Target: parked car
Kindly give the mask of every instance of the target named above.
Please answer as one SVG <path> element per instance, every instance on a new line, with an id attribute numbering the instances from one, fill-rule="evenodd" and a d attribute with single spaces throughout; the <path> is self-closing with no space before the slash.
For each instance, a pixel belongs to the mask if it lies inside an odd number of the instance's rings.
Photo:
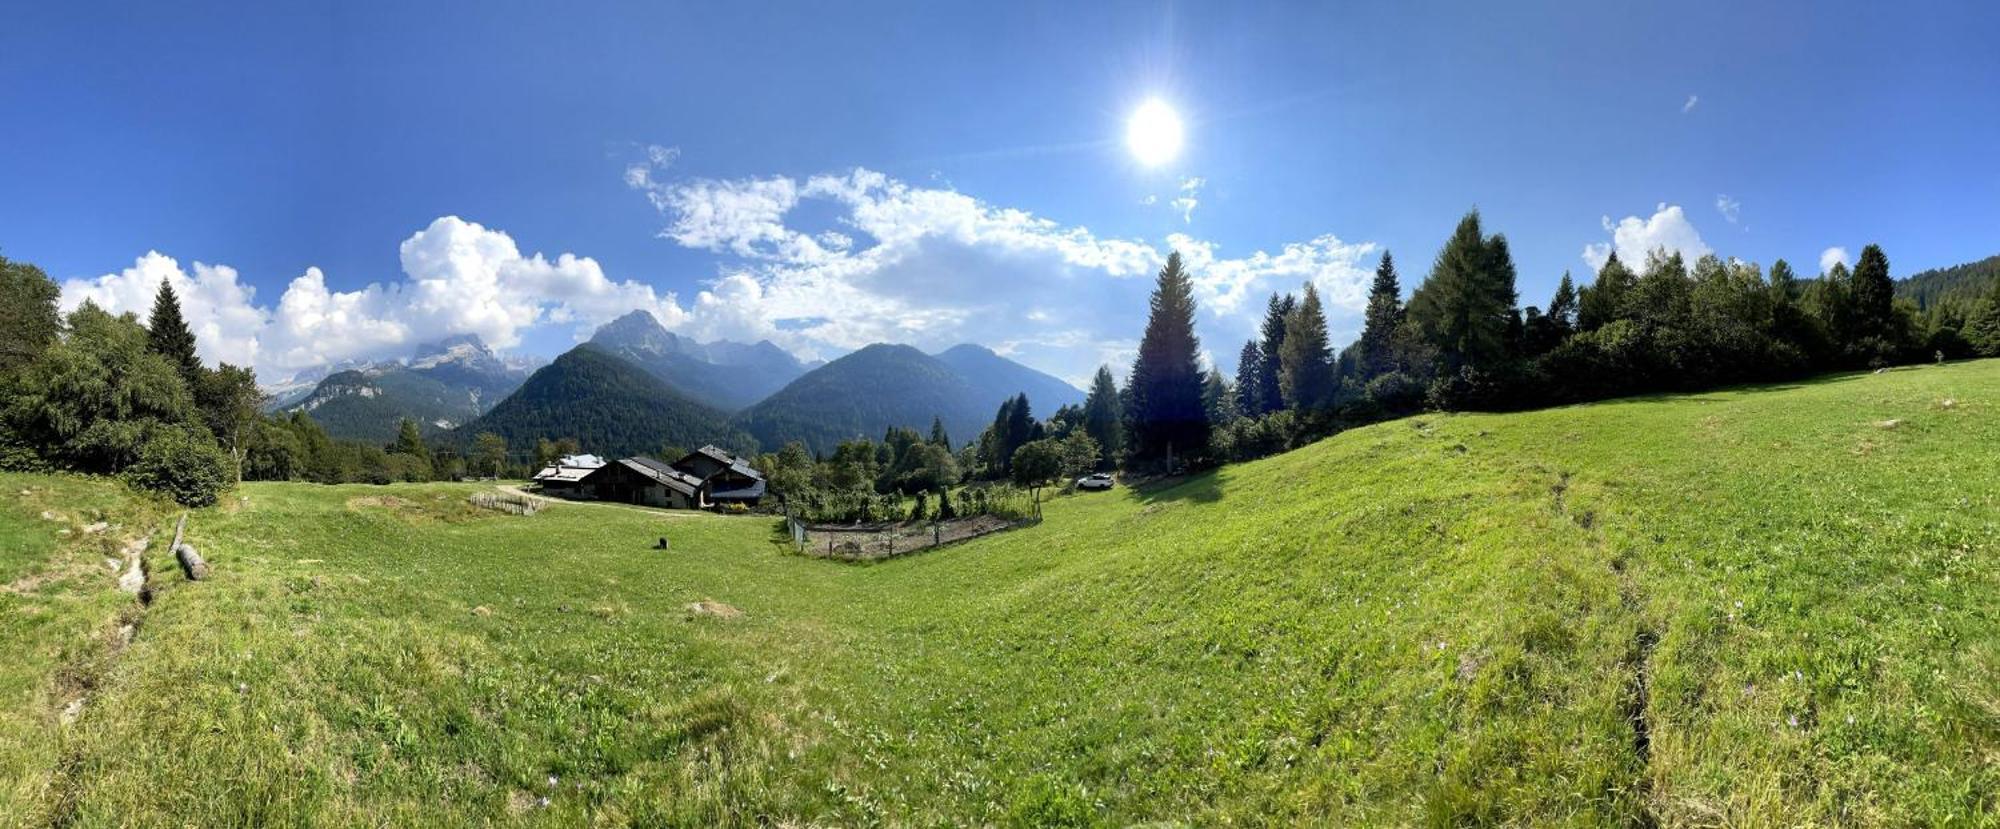
<path id="1" fill-rule="evenodd" d="M 1078 489 L 1085 490 L 1106 490 L 1112 488 L 1114 481 L 1111 475 L 1104 473 L 1094 473 L 1075 480 L 1075 484 Z"/>

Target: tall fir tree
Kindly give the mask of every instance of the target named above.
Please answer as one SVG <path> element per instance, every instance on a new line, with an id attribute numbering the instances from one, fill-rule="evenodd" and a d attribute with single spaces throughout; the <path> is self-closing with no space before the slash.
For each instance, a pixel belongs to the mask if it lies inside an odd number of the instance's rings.
<path id="1" fill-rule="evenodd" d="M 1627 298 L 1631 293 L 1637 277 L 1620 259 L 1614 250 L 1599 270 L 1592 284 L 1579 291 L 1577 328 L 1581 331 L 1592 331 L 1627 315 Z"/>
<path id="2" fill-rule="evenodd" d="M 1888 259 L 1878 244 L 1868 244 L 1862 251 L 1852 271 L 1849 294 L 1853 309 L 1852 318 L 1859 336 L 1878 336 L 1886 339 L 1894 337 L 1894 316 L 1893 307 L 1894 285 Z"/>
<path id="3" fill-rule="evenodd" d="M 1412 297 L 1408 312 L 1427 341 L 1439 349 L 1443 369 L 1454 372 L 1464 366 L 1490 368 L 1508 359 L 1510 330 L 1517 322 L 1515 272 L 1504 236 L 1483 236 L 1477 210 L 1468 213 L 1438 255 L 1429 276 Z"/>
<path id="4" fill-rule="evenodd" d="M 1380 260 L 1370 291 L 1364 318 L 1364 328 L 1358 343 L 1358 367 L 1363 380 L 1386 373 L 1394 368 L 1393 344 L 1395 331 L 1403 320 L 1404 312 L 1398 275 L 1391 254 L 1385 250 Z"/>
<path id="5" fill-rule="evenodd" d="M 1121 393 L 1116 384 L 1108 366 L 1101 366 L 1094 377 L 1084 406 L 1083 429 L 1100 446 L 1100 464 L 1113 463 L 1122 451 L 1124 443 L 1124 419 Z"/>
<path id="6" fill-rule="evenodd" d="M 949 437 L 940 416 L 935 416 L 930 434 L 929 442 L 944 449 L 948 452 L 952 449 Z"/>
<path id="7" fill-rule="evenodd" d="M 1181 256 L 1175 251 L 1161 270 L 1150 300 L 1149 318 L 1131 375 L 1134 454 L 1139 459 L 1148 461 L 1189 456 L 1205 449 L 1209 435 L 1209 423 L 1202 401 L 1203 374 L 1199 365 L 1199 342 L 1193 330 L 1195 311 L 1191 277 L 1186 273 Z"/>
<path id="8" fill-rule="evenodd" d="M 1574 332 L 1578 323 L 1578 295 L 1569 272 L 1565 271 L 1547 309 L 1546 316 L 1552 326 L 1564 336 Z"/>
<path id="9" fill-rule="evenodd" d="M 198 381 L 201 365 L 196 350 L 195 336 L 185 322 L 178 299 L 169 282 L 163 278 L 150 317 L 148 325 L 150 351 L 163 355 L 173 362 L 192 389 Z"/>
<path id="10" fill-rule="evenodd" d="M 1331 403 L 1335 384 L 1333 361 L 1323 308 L 1315 287 L 1310 281 L 1304 287 L 1304 297 L 1293 314 L 1288 318 L 1282 349 L 1280 387 L 1286 407 L 1294 410 L 1309 411 L 1322 408 Z"/>
<path id="11" fill-rule="evenodd" d="M 1253 340 L 1247 340 L 1240 353 L 1235 386 L 1236 400 L 1239 414 L 1246 417 L 1257 417 L 1264 412 L 1259 396 L 1262 373 L 1262 354 L 1257 342 Z"/>
<path id="12" fill-rule="evenodd" d="M 1296 309 L 1296 298 L 1290 295 L 1280 296 L 1274 293 L 1270 299 L 1260 333 L 1262 337 L 1261 347 L 1260 374 L 1256 396 L 1260 414 L 1275 412 L 1284 407 L 1279 381 L 1281 354 L 1287 319 Z"/>
<path id="13" fill-rule="evenodd" d="M 1204 377 L 1203 394 L 1204 406 L 1211 424 L 1223 424 L 1235 418 L 1238 414 L 1235 394 L 1228 380 L 1219 369 L 1211 368 Z"/>
<path id="14" fill-rule="evenodd" d="M 392 454 L 406 454 L 429 460 L 430 453 L 421 435 L 418 425 L 414 419 L 406 417 L 400 420 L 397 438 L 385 450 Z"/>

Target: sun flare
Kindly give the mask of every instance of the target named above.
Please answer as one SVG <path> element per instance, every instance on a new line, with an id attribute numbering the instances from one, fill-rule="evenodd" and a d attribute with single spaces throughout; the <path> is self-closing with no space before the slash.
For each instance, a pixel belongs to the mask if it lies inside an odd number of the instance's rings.
<path id="1" fill-rule="evenodd" d="M 1133 112 L 1127 121 L 1126 138 L 1127 149 L 1140 164 L 1150 167 L 1158 166 L 1176 158 L 1182 149 L 1184 138 L 1183 123 L 1178 113 L 1164 101 L 1154 98 L 1146 101 Z"/>

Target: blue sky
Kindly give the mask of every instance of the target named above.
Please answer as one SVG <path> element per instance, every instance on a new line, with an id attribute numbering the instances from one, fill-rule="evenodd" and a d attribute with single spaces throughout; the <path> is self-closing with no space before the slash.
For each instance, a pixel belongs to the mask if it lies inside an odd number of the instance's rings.
<path id="1" fill-rule="evenodd" d="M 869 341 L 982 342 L 1068 379 L 1130 357 L 1157 258 L 1178 246 L 1198 265 L 1204 342 L 1227 370 L 1268 293 L 1315 280 L 1332 300 L 1336 340 L 1354 335 L 1362 281 L 1387 247 L 1413 287 L 1459 216 L 1474 205 L 1513 244 L 1524 304 L 1543 304 L 1564 269 L 1584 279 L 1603 250 L 1665 245 L 1817 271 L 1830 249 L 1883 243 L 1898 274 L 2000 253 L 2000 11 L 1990 4 L 1659 4 L 882 4 L 270 4 L 250 7 L 12 3 L 9 47 L 0 53 L 0 253 L 41 264 L 65 285 L 65 299 L 140 308 L 163 276 L 185 286 L 205 356 L 255 364 L 267 381 L 316 362 L 401 354 L 416 342 L 469 330 L 519 353 L 554 354 L 617 312 L 643 306 L 696 337 L 769 338 L 809 356 L 831 356 Z M 1171 103 L 1188 123 L 1185 152 L 1158 168 L 1135 163 L 1121 138 L 1128 113 L 1153 96 Z"/>

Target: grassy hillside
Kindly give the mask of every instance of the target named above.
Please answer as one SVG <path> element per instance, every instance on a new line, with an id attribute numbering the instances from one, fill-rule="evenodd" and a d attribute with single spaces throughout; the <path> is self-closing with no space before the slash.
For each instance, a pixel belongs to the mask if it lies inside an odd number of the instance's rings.
<path id="1" fill-rule="evenodd" d="M 565 503 L 528 518 L 472 511 L 465 486 L 254 485 L 193 523 L 218 577 L 192 586 L 166 575 L 132 645 L 107 658 L 80 717 L 60 727 L 48 692 L 110 602 L 101 578 L 7 593 L 2 637 L 32 659 L 7 665 L 0 763 L 18 783 L 0 794 L 0 823 L 111 825 L 518 823 L 547 824 L 1300 824 L 1992 825 L 2000 808 L 2000 360 L 1510 415 L 1427 416 L 1356 430 L 1304 449 L 1158 490 L 1060 498 L 1040 526 L 871 567 L 786 556 L 769 521 Z M 51 486 L 143 525 L 166 517 L 101 483 L 3 475 L 0 518 L 10 579 L 86 554 L 37 515 Z M 687 604 L 707 598 L 742 610 L 740 618 L 690 614 Z"/>

